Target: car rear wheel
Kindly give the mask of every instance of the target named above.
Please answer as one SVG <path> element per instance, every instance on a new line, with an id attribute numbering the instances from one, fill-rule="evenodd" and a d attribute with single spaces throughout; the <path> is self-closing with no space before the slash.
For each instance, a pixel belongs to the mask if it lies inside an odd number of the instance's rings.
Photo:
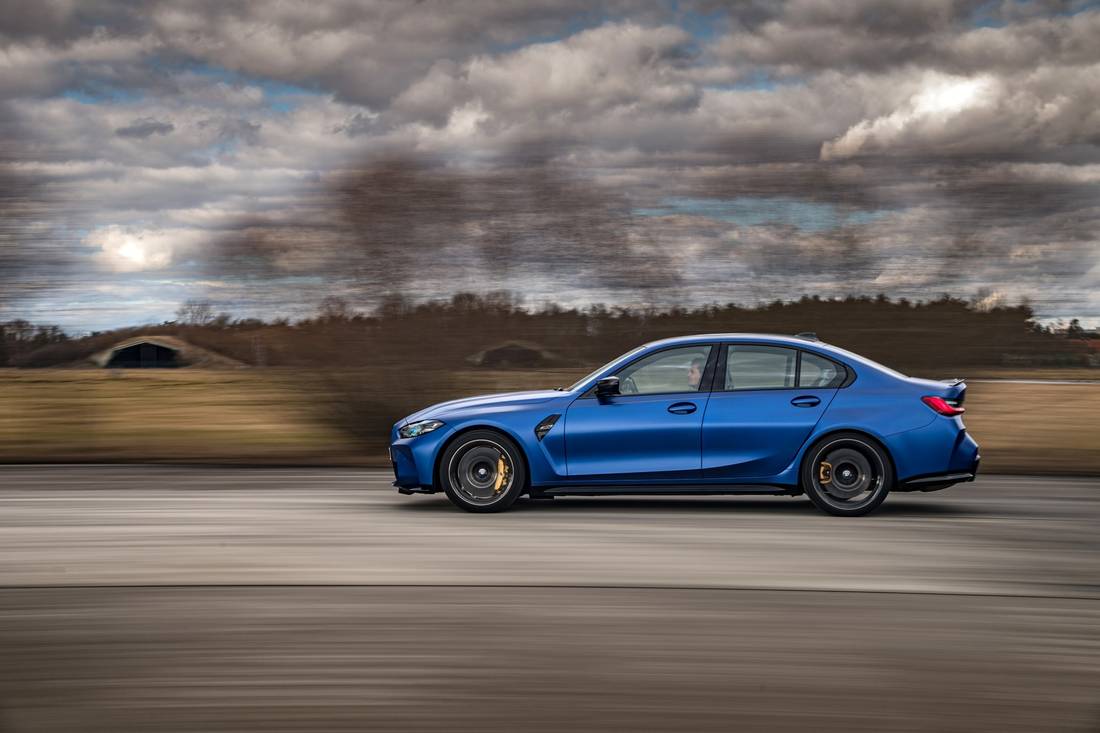
<path id="1" fill-rule="evenodd" d="M 524 490 L 526 482 L 526 469 L 518 448 L 509 438 L 492 430 L 476 430 L 462 435 L 446 448 L 440 464 L 440 482 L 447 496 L 457 506 L 469 512 L 498 512 L 509 508 Z"/>
<path id="2" fill-rule="evenodd" d="M 838 516 L 862 516 L 874 511 L 885 499 L 893 485 L 893 466 L 886 452 L 871 439 L 855 433 L 844 433 L 829 436 L 813 446 L 807 453 L 802 468 L 802 487 L 813 503 L 824 512 Z"/>

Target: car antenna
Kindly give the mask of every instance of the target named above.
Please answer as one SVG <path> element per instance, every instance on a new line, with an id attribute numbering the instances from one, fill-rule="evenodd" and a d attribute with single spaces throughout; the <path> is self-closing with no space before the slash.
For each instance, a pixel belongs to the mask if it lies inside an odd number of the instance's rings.
<path id="1" fill-rule="evenodd" d="M 796 334 L 796 337 L 814 341 L 820 341 L 815 332 L 801 332 Z"/>

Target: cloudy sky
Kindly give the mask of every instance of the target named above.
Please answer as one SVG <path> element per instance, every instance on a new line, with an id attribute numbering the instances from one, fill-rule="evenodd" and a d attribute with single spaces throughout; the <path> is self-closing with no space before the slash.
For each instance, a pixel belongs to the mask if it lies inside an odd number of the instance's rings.
<path id="1" fill-rule="evenodd" d="M 0 319 L 20 316 L 82 330 L 165 320 L 185 298 L 203 298 L 236 315 L 305 316 L 329 293 L 369 308 L 384 291 L 421 298 L 505 288 L 521 293 L 528 303 L 688 304 L 860 293 L 931 299 L 945 292 L 991 304 L 1029 299 L 1042 318 L 1100 319 L 1100 3 L 793 0 L 789 2 L 653 2 L 568 0 L 379 2 L 374 0 L 167 1 L 39 0 L 0 3 Z"/>

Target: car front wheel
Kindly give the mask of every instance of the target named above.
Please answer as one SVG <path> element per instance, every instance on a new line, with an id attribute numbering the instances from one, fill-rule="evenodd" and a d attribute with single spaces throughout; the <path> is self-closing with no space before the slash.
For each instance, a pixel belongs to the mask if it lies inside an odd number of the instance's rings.
<path id="1" fill-rule="evenodd" d="M 893 485 L 893 470 L 891 461 L 885 451 L 872 440 L 860 434 L 841 433 L 829 436 L 816 444 L 807 452 L 802 469 L 802 487 L 813 503 L 824 512 L 838 516 L 862 516 L 874 511 L 885 499 Z"/>
<path id="2" fill-rule="evenodd" d="M 489 430 L 476 430 L 462 435 L 447 447 L 440 462 L 440 483 L 450 501 L 462 509 L 472 512 L 498 512 L 509 508 L 523 491 L 526 483 L 526 469 L 518 448 L 512 440 L 497 432 Z"/>

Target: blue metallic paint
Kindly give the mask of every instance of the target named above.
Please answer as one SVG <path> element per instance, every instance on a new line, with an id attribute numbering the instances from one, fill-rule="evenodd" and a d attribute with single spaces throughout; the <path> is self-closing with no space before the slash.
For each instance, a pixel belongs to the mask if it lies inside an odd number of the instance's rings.
<path id="1" fill-rule="evenodd" d="M 671 473 L 686 478 L 698 478 L 700 473 L 700 442 L 701 428 L 709 392 L 655 395 L 623 395 L 601 400 L 591 397 L 577 399 L 569 407 L 566 417 L 567 472 L 570 479 L 626 479 Z M 692 412 L 674 413 L 669 410 L 679 405 L 686 410 L 693 406 Z"/>
<path id="2" fill-rule="evenodd" d="M 773 477 L 789 465 L 818 423 L 836 394 L 837 389 L 779 389 L 714 392 L 708 405 L 702 438 L 702 458 L 705 478 L 735 479 L 741 484 L 745 479 Z M 810 396 L 818 398 L 820 403 L 807 407 L 798 407 L 791 400 Z"/>
<path id="3" fill-rule="evenodd" d="M 391 447 L 397 486 L 408 489 L 437 490 L 436 464 L 446 445 L 459 433 L 476 428 L 493 428 L 509 436 L 521 448 L 527 463 L 531 489 L 576 485 L 750 485 L 796 487 L 803 454 L 823 436 L 842 431 L 858 431 L 878 441 L 889 453 L 899 484 L 911 478 L 977 471 L 978 446 L 967 433 L 960 418 L 940 416 L 919 400 L 924 394 L 959 399 L 966 386 L 908 378 L 860 356 L 823 343 L 794 337 L 747 334 L 712 334 L 657 341 L 616 359 L 567 391 L 547 390 L 482 396 L 445 402 L 428 407 L 393 425 Z M 802 388 L 700 392 L 660 395 L 623 395 L 601 401 L 587 394 L 600 378 L 618 373 L 622 367 L 659 349 L 682 345 L 750 343 L 793 347 L 838 361 L 854 373 L 854 381 L 838 389 Z M 408 422 L 430 418 L 443 421 L 445 426 L 417 438 L 401 439 L 396 430 Z M 562 416 L 540 442 L 533 431 L 546 416 L 557 413 Z M 670 413 L 668 407 L 684 402 L 696 405 L 694 413 Z M 796 407 L 791 400 L 807 396 L 821 400 L 811 407 Z"/>

